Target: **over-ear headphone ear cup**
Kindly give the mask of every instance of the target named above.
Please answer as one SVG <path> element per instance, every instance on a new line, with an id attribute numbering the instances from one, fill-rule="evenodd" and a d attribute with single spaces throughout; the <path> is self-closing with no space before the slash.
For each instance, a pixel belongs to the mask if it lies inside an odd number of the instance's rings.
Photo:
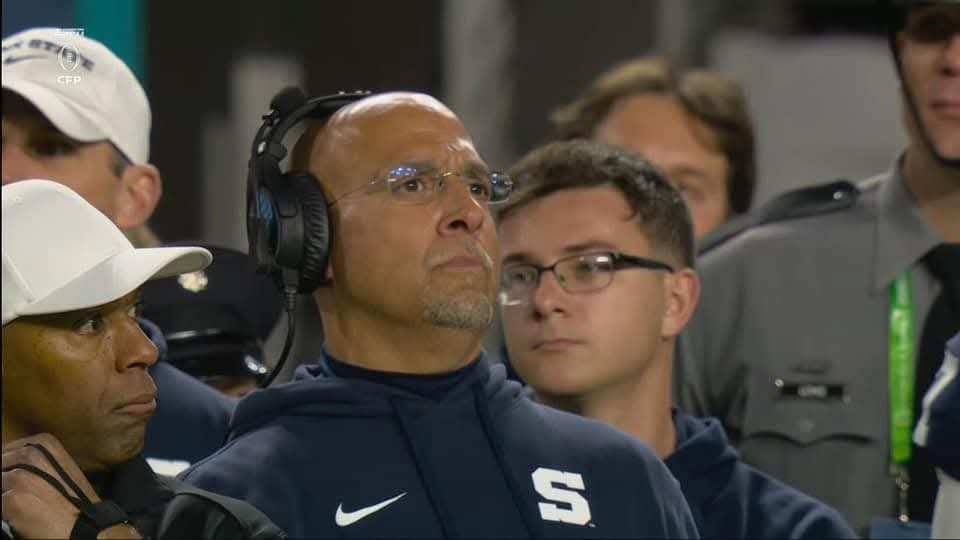
<path id="1" fill-rule="evenodd" d="M 311 293 L 324 284 L 332 240 L 332 229 L 327 210 L 327 202 L 320 183 L 314 176 L 307 174 L 290 174 L 288 178 L 301 204 L 303 231 L 303 252 L 300 267 L 300 279 L 298 289 L 299 293 Z"/>

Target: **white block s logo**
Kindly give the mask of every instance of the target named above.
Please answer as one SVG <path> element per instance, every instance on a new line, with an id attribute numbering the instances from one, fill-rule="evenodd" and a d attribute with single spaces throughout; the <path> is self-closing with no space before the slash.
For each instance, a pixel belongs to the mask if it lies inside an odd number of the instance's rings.
<path id="1" fill-rule="evenodd" d="M 567 523 L 578 525 L 587 525 L 591 519 L 591 513 L 588 501 L 578 492 L 585 489 L 582 476 L 578 474 L 540 467 L 532 473 L 533 484 L 537 493 L 549 502 L 539 502 L 538 506 L 543 520 Z M 561 489 L 558 485 L 572 489 Z M 563 507 L 553 503 L 564 503 Z"/>

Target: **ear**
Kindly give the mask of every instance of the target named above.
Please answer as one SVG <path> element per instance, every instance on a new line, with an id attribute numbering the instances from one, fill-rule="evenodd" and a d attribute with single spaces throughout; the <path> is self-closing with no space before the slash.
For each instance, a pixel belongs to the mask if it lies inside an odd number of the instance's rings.
<path id="1" fill-rule="evenodd" d="M 156 208 L 162 193 L 162 182 L 159 172 L 154 166 L 147 164 L 128 165 L 120 179 L 121 187 L 117 195 L 117 224 L 120 229 L 125 231 L 139 227 L 147 222 Z"/>
<path id="2" fill-rule="evenodd" d="M 680 334 L 693 315 L 700 296 L 701 286 L 699 278 L 694 269 L 686 267 L 666 276 L 666 308 L 661 329 L 661 337 L 666 339 L 675 337 Z"/>

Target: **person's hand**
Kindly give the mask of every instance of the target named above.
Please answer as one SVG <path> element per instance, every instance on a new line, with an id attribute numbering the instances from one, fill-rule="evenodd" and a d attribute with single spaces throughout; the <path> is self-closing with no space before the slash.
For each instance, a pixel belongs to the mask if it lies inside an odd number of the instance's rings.
<path id="1" fill-rule="evenodd" d="M 48 434 L 41 434 L 16 440 L 2 447 L 2 515 L 19 537 L 32 538 L 69 538 L 80 512 L 78 508 L 51 484 L 33 472 L 20 468 L 11 468 L 19 465 L 32 466 L 46 473 L 59 482 L 71 497 L 80 498 L 71 485 L 70 479 L 92 503 L 98 503 L 100 499 L 81 470 L 56 438 Z M 62 468 L 62 472 L 55 468 L 40 449 L 35 446 L 42 446 Z M 63 478 L 64 474 L 69 475 L 69 479 Z"/>
<path id="2" fill-rule="evenodd" d="M 100 531 L 97 537 L 100 540 L 127 539 L 141 539 L 142 537 L 137 529 L 130 525 L 126 524 L 118 524 Z"/>

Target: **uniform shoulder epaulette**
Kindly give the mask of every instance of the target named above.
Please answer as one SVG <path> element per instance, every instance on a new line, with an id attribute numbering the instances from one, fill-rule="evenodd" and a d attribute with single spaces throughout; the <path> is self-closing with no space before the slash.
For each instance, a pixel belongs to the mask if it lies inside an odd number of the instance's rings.
<path id="1" fill-rule="evenodd" d="M 846 180 L 838 180 L 831 182 L 802 188 L 781 194 L 760 206 L 727 222 L 703 239 L 698 248 L 699 253 L 703 254 L 739 235 L 746 230 L 769 223 L 834 212 L 848 208 L 855 203 L 861 192 L 856 185 Z"/>

